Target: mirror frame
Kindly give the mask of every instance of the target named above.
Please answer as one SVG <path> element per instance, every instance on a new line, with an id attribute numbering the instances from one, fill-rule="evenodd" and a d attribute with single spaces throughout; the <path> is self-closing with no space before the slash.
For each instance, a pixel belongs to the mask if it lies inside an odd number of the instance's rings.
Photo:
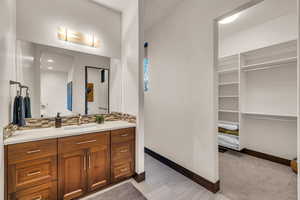
<path id="1" fill-rule="evenodd" d="M 87 94 L 88 78 L 88 69 L 92 69 L 107 70 L 108 72 L 108 98 L 107 96 L 108 100 L 108 114 L 110 114 L 110 69 L 108 68 L 99 67 L 85 66 L 85 115 L 88 115 L 88 107 Z"/>

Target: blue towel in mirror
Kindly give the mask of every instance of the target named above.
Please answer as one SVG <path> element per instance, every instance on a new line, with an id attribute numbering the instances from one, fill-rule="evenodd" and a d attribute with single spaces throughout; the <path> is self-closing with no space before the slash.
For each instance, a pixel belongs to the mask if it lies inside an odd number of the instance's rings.
<path id="1" fill-rule="evenodd" d="M 22 96 L 16 96 L 14 100 L 13 113 L 13 124 L 20 126 L 24 126 L 25 124 L 25 114 L 24 105 L 24 101 Z"/>

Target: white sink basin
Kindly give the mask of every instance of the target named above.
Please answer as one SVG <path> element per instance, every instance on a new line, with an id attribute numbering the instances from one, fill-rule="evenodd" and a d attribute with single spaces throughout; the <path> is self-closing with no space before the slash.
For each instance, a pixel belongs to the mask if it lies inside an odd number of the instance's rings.
<path id="1" fill-rule="evenodd" d="M 64 130 L 73 130 L 84 129 L 91 128 L 95 128 L 98 126 L 95 124 L 85 124 L 87 125 L 83 125 L 69 126 L 63 127 Z"/>

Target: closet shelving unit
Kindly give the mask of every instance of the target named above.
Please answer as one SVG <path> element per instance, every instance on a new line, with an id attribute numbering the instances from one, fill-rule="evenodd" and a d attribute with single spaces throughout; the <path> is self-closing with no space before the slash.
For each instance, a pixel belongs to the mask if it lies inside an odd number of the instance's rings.
<path id="1" fill-rule="evenodd" d="M 296 157 L 297 147 L 297 81 L 297 40 L 286 42 L 269 46 L 262 48 L 240 53 L 235 55 L 220 58 L 217 71 L 218 75 L 218 80 L 219 94 L 218 99 L 219 103 L 218 112 L 219 123 L 231 124 L 235 124 L 239 126 L 239 146 L 233 149 L 240 150 L 246 148 L 288 159 L 292 159 Z"/>

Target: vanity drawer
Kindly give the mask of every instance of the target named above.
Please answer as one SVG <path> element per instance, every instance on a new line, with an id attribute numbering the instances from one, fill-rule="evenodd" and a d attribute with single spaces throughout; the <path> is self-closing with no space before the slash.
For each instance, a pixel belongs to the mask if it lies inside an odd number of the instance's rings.
<path id="1" fill-rule="evenodd" d="M 128 161 L 126 162 L 122 162 L 113 164 L 112 171 L 112 182 L 116 182 L 121 180 L 124 179 L 128 178 L 132 176 L 134 171 L 134 165 L 132 161 Z"/>
<path id="2" fill-rule="evenodd" d="M 130 141 L 131 142 L 120 143 L 116 144 L 112 144 L 112 151 L 111 149 L 112 155 L 112 162 L 125 161 L 129 161 L 133 160 L 134 154 L 134 143 Z"/>
<path id="3" fill-rule="evenodd" d="M 24 189 L 41 184 L 53 181 L 57 179 L 57 157 L 55 156 L 51 156 L 53 157 L 44 158 L 32 161 L 29 161 L 21 163 L 13 164 L 8 166 L 8 193 L 17 192 Z"/>
<path id="4" fill-rule="evenodd" d="M 96 133 L 83 135 L 79 136 L 75 136 L 64 138 L 58 140 L 58 149 L 59 153 L 65 153 L 76 150 L 77 151 L 81 149 L 85 149 L 93 147 L 102 147 L 100 146 L 106 147 L 109 140 L 109 136 L 110 132 L 102 132 L 100 133 Z"/>
<path id="5" fill-rule="evenodd" d="M 55 182 L 50 182 L 46 184 L 45 184 L 30 188 L 30 189 L 23 190 L 19 192 L 12 194 L 9 195 L 9 200 L 57 200 L 57 183 Z"/>
<path id="6" fill-rule="evenodd" d="M 8 153 L 8 164 L 20 163 L 21 162 L 43 158 L 51 156 L 57 155 L 57 139 L 52 139 L 50 140 L 46 140 L 33 142 L 21 143 L 23 144 L 8 145 L 7 149 Z"/>
<path id="7" fill-rule="evenodd" d="M 133 141 L 135 137 L 135 128 L 126 128 L 128 129 L 123 129 L 111 131 L 111 138 L 112 144 L 121 143 L 131 141 Z"/>

